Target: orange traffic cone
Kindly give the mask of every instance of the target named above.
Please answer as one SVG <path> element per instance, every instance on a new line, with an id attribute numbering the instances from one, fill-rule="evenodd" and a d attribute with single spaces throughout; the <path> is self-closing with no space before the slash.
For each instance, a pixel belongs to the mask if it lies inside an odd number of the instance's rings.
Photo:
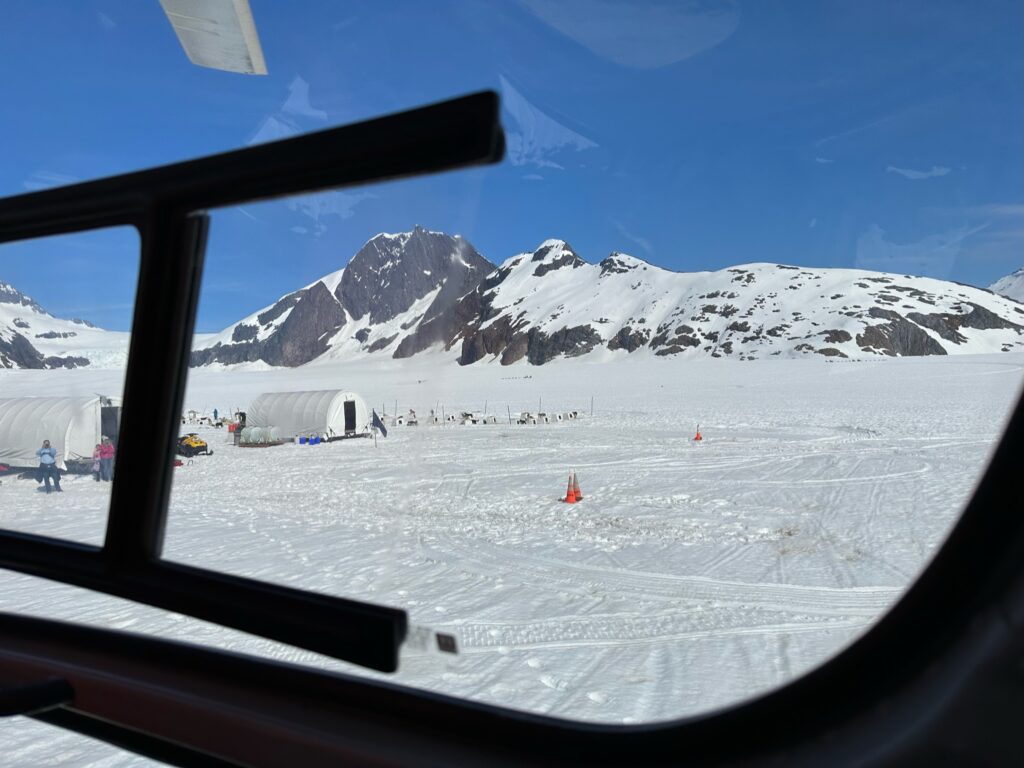
<path id="1" fill-rule="evenodd" d="M 694 438 L 692 439 L 695 441 L 702 441 L 703 439 L 702 435 L 699 429 L 699 425 L 698 424 L 696 433 Z"/>
<path id="2" fill-rule="evenodd" d="M 574 471 L 572 475 L 572 487 L 573 491 L 576 501 L 581 501 L 583 498 L 575 471 Z"/>
<path id="3" fill-rule="evenodd" d="M 565 496 L 564 502 L 572 504 L 577 501 L 573 486 L 573 475 L 571 472 L 568 479 L 566 498 Z"/>

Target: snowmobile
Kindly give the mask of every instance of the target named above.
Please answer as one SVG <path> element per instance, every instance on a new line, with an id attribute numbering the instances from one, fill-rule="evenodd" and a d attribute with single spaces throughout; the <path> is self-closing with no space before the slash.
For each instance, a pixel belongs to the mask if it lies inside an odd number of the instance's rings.
<path id="1" fill-rule="evenodd" d="M 213 451 L 209 447 L 207 442 L 198 437 L 197 433 L 190 433 L 179 438 L 177 446 L 177 453 L 182 456 L 190 458 L 199 455 L 212 455 Z"/>

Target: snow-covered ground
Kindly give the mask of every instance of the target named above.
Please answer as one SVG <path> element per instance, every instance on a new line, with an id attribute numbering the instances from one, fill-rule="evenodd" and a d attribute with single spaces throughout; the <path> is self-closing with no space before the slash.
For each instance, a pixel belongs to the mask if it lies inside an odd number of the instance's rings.
<path id="1" fill-rule="evenodd" d="M 223 430 L 205 430 L 215 454 L 176 470 L 165 556 L 173 560 L 403 608 L 415 624 L 456 634 L 462 652 L 454 658 L 407 649 L 396 682 L 510 707 L 581 720 L 618 723 L 659 721 L 719 708 L 784 683 L 833 655 L 868 628 L 901 594 L 942 542 L 973 488 L 1020 392 L 1024 355 L 1008 353 L 870 361 L 778 360 L 745 363 L 723 360 L 558 360 L 543 366 L 486 364 L 460 368 L 430 355 L 407 362 L 315 363 L 293 370 L 209 368 L 192 371 L 186 406 L 227 413 L 264 391 L 343 388 L 359 392 L 380 411 L 476 410 L 498 414 L 497 426 L 394 427 L 386 439 L 252 449 L 232 447 Z M 5 572 L 0 608 L 205 643 L 328 668 L 368 674 L 332 660 L 173 614 Z M 35 482 L 6 479 L 0 489 L 0 526 L 100 543 L 109 488 L 88 478 L 66 481 L 62 496 L 35 493 Z M 144 762 L 24 719 L 0 724 L 5 751 L 0 764 L 126 765 Z M 121 385 L 118 371 L 0 371 L 3 396 L 109 391 Z M 539 409 L 581 412 L 580 421 L 510 427 L 506 413 Z M 560 502 L 569 469 L 577 470 L 585 499 L 574 506 Z M 691 441 L 698 423 L 705 441 Z"/>

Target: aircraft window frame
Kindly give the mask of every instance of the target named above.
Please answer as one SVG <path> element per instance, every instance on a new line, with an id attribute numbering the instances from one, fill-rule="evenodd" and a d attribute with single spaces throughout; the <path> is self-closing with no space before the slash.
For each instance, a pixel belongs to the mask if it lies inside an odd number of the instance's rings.
<path id="1" fill-rule="evenodd" d="M 433 105 L 295 138 L 139 172 L 0 200 L 0 243 L 119 225 L 134 226 L 140 235 L 141 252 L 118 451 L 119 478 L 113 484 L 105 542 L 101 548 L 30 534 L 0 530 L 0 567 L 84 587 L 199 618 L 385 672 L 395 671 L 409 624 L 404 610 L 334 597 L 164 561 L 162 553 L 179 413 L 182 405 L 211 208 L 498 162 L 504 154 L 504 137 L 498 118 L 498 95 L 482 92 Z"/>
<path id="2" fill-rule="evenodd" d="M 400 686 L 181 643 L 0 613 L 0 673 L 5 681 L 67 679 L 75 694 L 66 708 L 66 688 L 50 684 L 27 715 L 181 765 L 233 762 L 290 763 L 337 764 L 342 757 L 390 762 L 599 764 L 713 762 L 785 755 L 807 765 L 897 757 L 971 673 L 1018 642 L 1024 518 L 1009 513 L 1024 448 L 1024 400 L 1012 417 L 967 507 L 940 550 L 895 606 L 853 644 L 813 671 L 773 691 L 721 711 L 651 726 L 597 725 L 532 715 Z M 399 115 L 196 161 L 0 201 L 0 242 L 127 224 L 141 234 L 142 253 L 121 431 L 121 477 L 114 485 L 106 543 L 103 548 L 0 530 L 0 567 L 125 597 L 378 668 L 389 668 L 405 630 L 405 612 L 165 563 L 159 559 L 208 219 L 202 211 L 219 205 L 498 161 L 504 150 L 495 94 L 485 93 Z"/>

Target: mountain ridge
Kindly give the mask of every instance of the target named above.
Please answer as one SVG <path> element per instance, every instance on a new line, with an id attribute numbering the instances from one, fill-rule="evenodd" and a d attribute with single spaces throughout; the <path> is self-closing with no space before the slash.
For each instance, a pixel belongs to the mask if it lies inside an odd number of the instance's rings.
<path id="1" fill-rule="evenodd" d="M 549 238 L 532 251 L 516 254 L 482 275 L 476 285 L 455 300 L 426 301 L 391 303 L 378 324 L 365 305 L 361 305 L 360 324 L 333 336 L 314 359 L 348 358 L 364 354 L 406 359 L 431 349 L 447 350 L 462 366 L 488 360 L 508 365 L 524 359 L 535 365 L 557 358 L 597 354 L 650 354 L 661 357 L 732 356 L 746 361 L 770 355 L 862 358 L 1024 350 L 1024 308 L 987 290 L 947 281 L 853 269 L 821 269 L 755 262 L 712 272 L 674 272 L 618 251 L 594 264 L 586 261 L 564 240 Z M 387 250 L 389 262 L 404 258 L 403 246 L 416 231 L 409 233 L 376 235 L 397 246 Z M 339 274 L 337 296 L 349 267 Z"/>
<path id="2" fill-rule="evenodd" d="M 405 359 L 433 350 L 461 365 L 525 362 L 539 366 L 558 358 L 612 359 L 639 356 L 690 359 L 705 357 L 756 360 L 771 356 L 870 359 L 880 357 L 1024 351 L 1024 305 L 993 291 L 937 279 L 842 268 L 812 268 L 755 262 L 704 272 L 675 272 L 617 250 L 594 264 L 583 259 L 565 240 L 549 239 L 494 266 L 465 239 L 417 226 L 407 233 L 380 233 L 369 239 L 343 267 L 283 296 L 217 333 L 197 336 L 190 361 L 192 366 L 256 363 L 288 368 L 316 361 L 386 358 Z M 11 285 L 0 283 L 0 368 L 121 367 L 126 362 L 128 334 L 104 331 L 84 321 L 57 319 Z"/>
<path id="3" fill-rule="evenodd" d="M 1001 278 L 989 286 L 989 290 L 993 292 L 1021 303 L 1024 303 L 1024 267 L 1012 273 Z"/>
<path id="4" fill-rule="evenodd" d="M 85 320 L 58 318 L 47 311 L 37 302 L 8 283 L 0 281 L 0 368 L 43 369 L 94 367 L 123 367 L 127 358 L 128 334 L 103 330 Z"/>

